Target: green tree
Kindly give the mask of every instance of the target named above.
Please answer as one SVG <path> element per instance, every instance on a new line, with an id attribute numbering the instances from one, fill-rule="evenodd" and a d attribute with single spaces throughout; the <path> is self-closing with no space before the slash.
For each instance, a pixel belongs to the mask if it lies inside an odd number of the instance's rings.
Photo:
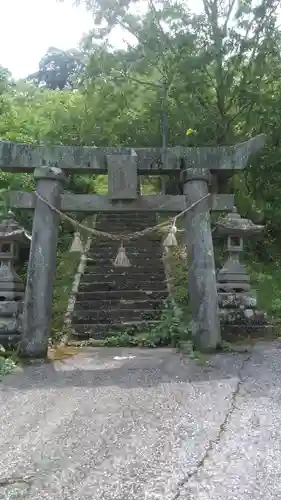
<path id="1" fill-rule="evenodd" d="M 77 81 L 84 68 L 84 62 L 82 53 L 77 50 L 71 50 L 65 51 L 54 47 L 50 47 L 40 61 L 38 71 L 28 76 L 27 80 L 32 82 L 39 86 L 54 90 L 58 89 L 62 90 L 66 88 L 75 88 Z"/>
<path id="2" fill-rule="evenodd" d="M 115 97 L 122 94 L 126 84 L 127 105 L 122 108 L 116 99 L 115 103 L 122 112 L 122 118 L 116 122 L 113 116 L 110 122 L 115 133 L 111 136 L 117 144 L 132 143 L 146 145 L 163 145 L 159 124 L 161 115 L 166 119 L 166 145 L 210 145 L 231 144 L 261 132 L 267 133 L 268 146 L 259 160 L 253 162 L 247 172 L 236 179 L 240 204 L 246 211 L 251 208 L 252 215 L 279 231 L 281 211 L 279 204 L 281 188 L 280 139 L 281 116 L 280 109 L 280 30 L 277 25 L 279 0 L 262 0 L 257 4 L 249 1 L 205 0 L 201 15 L 191 13 L 186 5 L 177 3 L 172 0 L 156 2 L 149 0 L 147 11 L 137 15 L 137 2 L 130 0 L 117 2 L 96 0 L 87 2 L 94 15 L 96 26 L 90 37 L 94 48 L 86 69 L 88 81 L 87 91 L 96 85 L 97 78 L 115 84 Z M 100 49 L 96 50 L 96 40 L 106 37 L 117 25 L 130 34 L 135 43 L 128 44 L 127 51 L 114 50 L 104 43 Z M 108 125 L 107 112 L 112 106 L 110 102 L 102 117 Z M 184 129 L 190 129 L 195 132 L 185 136 Z"/>

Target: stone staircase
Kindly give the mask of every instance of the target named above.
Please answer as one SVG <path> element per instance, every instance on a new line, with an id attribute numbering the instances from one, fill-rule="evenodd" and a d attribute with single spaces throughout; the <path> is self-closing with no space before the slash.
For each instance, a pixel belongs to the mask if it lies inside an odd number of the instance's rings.
<path id="1" fill-rule="evenodd" d="M 155 325 L 159 319 L 164 299 L 168 296 L 165 273 L 162 258 L 162 247 L 160 239 L 153 232 L 144 236 L 124 243 L 127 255 L 131 263 L 131 268 L 115 268 L 113 264 L 117 254 L 120 242 L 107 239 L 94 238 L 87 257 L 94 260 L 88 260 L 78 290 L 72 320 L 73 337 L 80 340 L 103 338 L 113 333 L 127 330 L 132 331 L 150 323 Z M 138 214 L 128 213 L 115 213 L 99 216 L 96 229 L 110 233 L 132 233 L 156 225 L 156 215 L 150 214 Z"/>

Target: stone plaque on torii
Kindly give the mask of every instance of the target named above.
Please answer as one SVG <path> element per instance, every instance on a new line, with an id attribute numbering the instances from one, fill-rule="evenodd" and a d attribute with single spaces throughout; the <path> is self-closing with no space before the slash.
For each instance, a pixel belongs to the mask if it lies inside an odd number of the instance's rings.
<path id="1" fill-rule="evenodd" d="M 192 311 L 193 334 L 198 347 L 202 349 L 214 349 L 221 341 L 214 256 L 210 216 L 210 211 L 232 211 L 234 204 L 234 195 L 222 193 L 214 193 L 215 186 L 220 184 L 226 177 L 230 177 L 237 171 L 245 168 L 251 154 L 260 150 L 265 142 L 265 137 L 260 135 L 246 142 L 231 146 L 190 148 L 186 147 L 166 148 L 164 155 L 162 148 L 100 148 L 80 146 L 46 146 L 0 142 L 0 168 L 4 171 L 15 172 L 34 172 L 37 193 L 49 204 L 64 212 L 76 212 L 103 213 L 117 211 L 171 213 L 178 213 L 203 198 L 202 202 L 185 214 L 186 241 L 189 255 L 189 293 Z M 19 209 L 34 209 L 33 226 L 24 307 L 23 332 L 21 342 L 21 354 L 30 357 L 46 357 L 51 327 L 53 284 L 55 273 L 59 215 L 33 193 L 15 191 L 9 192 L 10 206 Z M 108 196 L 63 193 L 63 188 L 67 173 L 108 174 Z M 170 175 L 179 174 L 183 188 L 183 195 L 160 195 L 140 196 L 138 186 L 138 175 Z"/>

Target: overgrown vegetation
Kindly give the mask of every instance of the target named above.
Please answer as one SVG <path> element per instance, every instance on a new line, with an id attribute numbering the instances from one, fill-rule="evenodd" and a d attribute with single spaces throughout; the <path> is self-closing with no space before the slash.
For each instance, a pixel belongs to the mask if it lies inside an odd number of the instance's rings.
<path id="1" fill-rule="evenodd" d="M 183 317 L 183 312 L 180 308 L 176 308 L 169 298 L 164 304 L 163 310 L 159 319 L 159 323 L 154 326 L 148 323 L 147 325 L 142 325 L 138 328 L 127 328 L 121 332 L 109 333 L 109 337 L 102 341 L 102 345 L 107 346 L 128 346 L 151 347 L 151 348 L 167 346 L 180 347 L 190 339 L 190 336 L 186 324 L 187 324 Z"/>
<path id="2" fill-rule="evenodd" d="M 70 248 L 73 240 L 73 232 L 69 234 L 69 229 L 68 224 L 64 222 L 60 230 L 60 235 L 57 253 L 57 258 L 56 277 L 54 287 L 52 317 L 52 343 L 58 343 L 62 340 L 63 336 L 68 334 L 65 324 L 65 315 L 67 310 L 68 304 L 72 289 L 74 278 L 79 266 L 81 255 L 79 252 L 70 252 Z M 85 216 L 79 218 L 82 219 L 83 225 L 94 228 L 96 215 Z M 80 234 L 81 241 L 84 247 L 90 234 L 88 232 L 81 230 Z"/>
<path id="3" fill-rule="evenodd" d="M 256 261 L 248 262 L 247 263 L 251 278 L 251 282 L 254 290 L 256 289 L 258 301 L 260 308 L 267 312 L 269 316 L 273 317 L 281 324 L 281 285 L 280 266 L 279 262 L 267 263 Z"/>
<path id="4" fill-rule="evenodd" d="M 80 259 L 80 254 L 75 252 L 71 253 L 67 250 L 63 251 L 60 247 L 57 253 L 57 264 L 56 279 L 54 285 L 52 316 L 52 342 L 57 343 L 62 339 L 65 329 L 64 322 L 73 283 L 74 277 L 78 267 Z"/>

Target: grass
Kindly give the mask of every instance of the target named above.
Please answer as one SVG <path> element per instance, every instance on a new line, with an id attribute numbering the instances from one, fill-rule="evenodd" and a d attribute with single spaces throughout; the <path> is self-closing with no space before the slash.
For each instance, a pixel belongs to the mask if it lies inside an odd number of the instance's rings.
<path id="1" fill-rule="evenodd" d="M 270 316 L 279 321 L 281 321 L 281 273 L 279 264 L 273 263 L 251 262 L 247 261 L 246 264 L 248 268 L 251 279 L 252 288 L 256 291 L 258 302 L 258 306 Z"/>
<path id="2" fill-rule="evenodd" d="M 12 372 L 13 370 L 16 366 L 16 362 L 13 358 L 13 356 L 6 356 L 6 352 L 4 348 L 0 344 L 0 381 L 2 380 L 4 376 Z"/>

